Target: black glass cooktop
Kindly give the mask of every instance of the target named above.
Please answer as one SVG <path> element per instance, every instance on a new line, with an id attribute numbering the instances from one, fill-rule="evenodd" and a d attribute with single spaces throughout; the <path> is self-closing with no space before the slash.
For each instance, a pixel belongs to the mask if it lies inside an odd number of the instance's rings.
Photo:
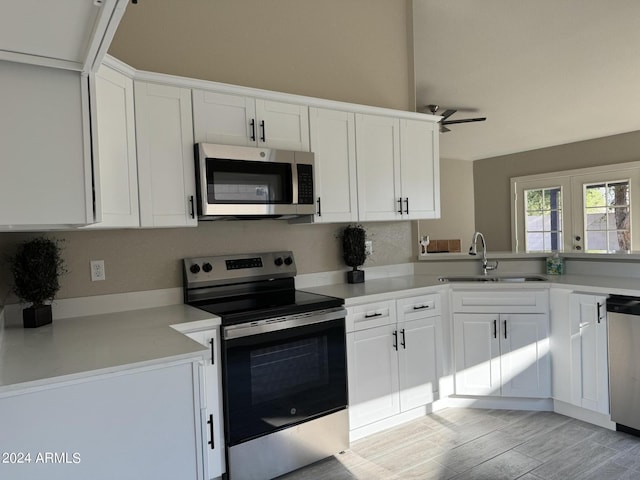
<path id="1" fill-rule="evenodd" d="M 289 288 L 279 288 L 277 284 L 264 287 L 247 286 L 229 288 L 226 292 L 222 291 L 214 298 L 191 303 L 191 305 L 221 317 L 223 325 L 230 325 L 283 316 L 343 306 L 344 300 L 342 299 Z"/>

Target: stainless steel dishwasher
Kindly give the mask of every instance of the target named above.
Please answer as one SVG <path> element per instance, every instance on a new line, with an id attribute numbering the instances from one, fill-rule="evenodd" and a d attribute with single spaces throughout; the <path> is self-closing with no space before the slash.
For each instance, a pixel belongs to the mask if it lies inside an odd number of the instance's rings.
<path id="1" fill-rule="evenodd" d="M 640 436 L 640 297 L 611 295 L 607 300 L 610 401 L 611 420 L 615 422 L 617 430 Z"/>

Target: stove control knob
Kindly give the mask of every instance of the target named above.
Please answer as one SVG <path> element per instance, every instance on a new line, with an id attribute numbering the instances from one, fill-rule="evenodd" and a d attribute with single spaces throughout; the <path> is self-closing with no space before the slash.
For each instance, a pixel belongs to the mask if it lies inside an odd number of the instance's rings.
<path id="1" fill-rule="evenodd" d="M 197 264 L 192 264 L 190 267 L 190 269 L 191 273 L 196 274 L 200 272 L 200 266 Z"/>
<path id="2" fill-rule="evenodd" d="M 280 266 L 283 265 L 283 261 L 282 257 L 277 257 L 274 261 L 274 262 L 276 266 Z"/>
<path id="3" fill-rule="evenodd" d="M 292 257 L 289 256 L 284 259 L 284 261 L 285 265 L 290 266 L 293 262 L 293 261 Z"/>
<path id="4" fill-rule="evenodd" d="M 207 262 L 205 262 L 202 266 L 203 271 L 207 273 L 212 271 L 213 268 L 211 264 Z"/>

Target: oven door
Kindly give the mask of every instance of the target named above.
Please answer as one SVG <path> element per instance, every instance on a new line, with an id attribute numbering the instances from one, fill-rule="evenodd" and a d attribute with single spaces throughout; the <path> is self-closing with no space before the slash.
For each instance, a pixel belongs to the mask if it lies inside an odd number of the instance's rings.
<path id="1" fill-rule="evenodd" d="M 273 320 L 223 327 L 223 376 L 225 387 L 225 429 L 228 447 L 346 408 L 347 402 L 347 378 L 344 309 L 340 308 L 316 314 L 304 314 Z"/>

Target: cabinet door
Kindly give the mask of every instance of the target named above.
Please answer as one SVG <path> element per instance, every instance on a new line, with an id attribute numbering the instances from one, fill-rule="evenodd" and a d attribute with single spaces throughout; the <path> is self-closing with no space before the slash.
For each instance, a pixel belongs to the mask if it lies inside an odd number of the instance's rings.
<path id="1" fill-rule="evenodd" d="M 431 403 L 437 399 L 439 380 L 442 374 L 442 346 L 441 320 L 440 316 L 434 316 L 398 323 L 400 402 L 402 412 Z"/>
<path id="2" fill-rule="evenodd" d="M 362 221 L 391 220 L 401 219 L 400 154 L 399 119 L 374 115 L 356 114 L 356 147 L 359 219 Z"/>
<path id="3" fill-rule="evenodd" d="M 500 341 L 498 337 L 499 319 L 499 314 L 463 314 L 454 314 L 454 344 L 456 371 L 455 376 L 456 393 L 472 395 L 500 395 L 501 391 L 500 352 Z"/>
<path id="4" fill-rule="evenodd" d="M 101 221 L 88 227 L 140 227 L 135 129 L 133 81 L 129 77 L 102 65 L 95 76 L 95 94 L 96 98 L 94 138 L 94 167 L 99 169 L 99 188 L 96 188 L 96 210 L 101 212 Z"/>
<path id="5" fill-rule="evenodd" d="M 397 337 L 396 324 L 352 332 L 347 335 L 348 380 L 349 388 L 349 409 L 350 429 L 355 429 L 396 414 L 400 413 L 398 369 Z"/>
<path id="6" fill-rule="evenodd" d="M 249 97 L 198 90 L 193 90 L 193 115 L 195 143 L 205 142 L 229 145 L 256 146 L 257 142 L 257 129 L 255 109 L 255 100 Z"/>
<path id="7" fill-rule="evenodd" d="M 131 372 L 121 372 L 52 388 L 19 394 L 0 399 L 0 422 L 2 429 L 0 436 L 0 452 L 32 452 L 31 464 L 2 464 L 2 478 L 41 480 L 50 479 L 81 480 L 87 479 L 108 480 L 116 478 L 141 479 L 145 478 L 202 479 L 199 417 L 200 409 L 196 370 L 192 362 Z M 59 464 L 36 462 L 37 453 L 56 452 L 64 456 Z"/>
<path id="8" fill-rule="evenodd" d="M 315 172 L 317 195 L 317 203 L 316 222 L 354 222 L 358 220 L 357 199 L 355 138 L 355 118 L 353 113 L 316 108 L 311 107 L 309 111 L 310 120 L 311 150 L 315 155 Z"/>
<path id="9" fill-rule="evenodd" d="M 58 226 L 84 225 L 93 221 L 92 168 L 90 147 L 88 81 L 77 72 L 17 63 L 0 61 L 0 103 L 2 111 L 0 118 L 0 226 L 8 226 L 17 231 L 21 225 L 33 229 L 43 226 L 53 227 Z"/>
<path id="10" fill-rule="evenodd" d="M 207 357 L 204 373 L 204 383 L 206 403 L 206 409 L 203 427 L 203 447 L 205 451 L 205 456 L 208 460 L 208 478 L 216 478 L 222 475 L 225 471 L 224 446 L 222 420 L 222 405 L 220 384 L 221 380 L 221 363 L 220 348 L 217 329 L 184 333 L 189 337 L 201 344 L 210 348 L 210 353 Z"/>
<path id="11" fill-rule="evenodd" d="M 546 314 L 501 314 L 499 320 L 499 327 L 501 362 L 502 396 L 518 397 L 548 398 L 550 394 L 551 379 L 550 375 L 548 318 Z"/>
<path id="12" fill-rule="evenodd" d="M 400 119 L 400 125 L 401 193 L 405 218 L 416 219 L 440 218 L 439 168 L 439 155 L 438 150 L 439 132 L 436 124 L 427 121 Z"/>
<path id="13" fill-rule="evenodd" d="M 601 296 L 578 294 L 571 294 L 571 319 L 572 337 L 571 346 L 572 368 L 572 402 L 576 405 L 605 414 L 609 413 L 608 359 L 607 338 L 606 297 Z"/>
<path id="14" fill-rule="evenodd" d="M 256 127 L 257 133 L 258 146 L 263 146 L 280 149 L 302 151 L 310 151 L 309 142 L 309 129 L 308 106 L 299 105 L 260 99 L 256 99 L 255 103 L 257 123 Z"/>
<path id="15" fill-rule="evenodd" d="M 139 179 L 141 226 L 149 227 L 197 226 L 195 211 L 195 181 L 193 143 L 193 134 L 190 90 L 176 87 L 140 82 L 135 82 L 135 98 Z"/>

